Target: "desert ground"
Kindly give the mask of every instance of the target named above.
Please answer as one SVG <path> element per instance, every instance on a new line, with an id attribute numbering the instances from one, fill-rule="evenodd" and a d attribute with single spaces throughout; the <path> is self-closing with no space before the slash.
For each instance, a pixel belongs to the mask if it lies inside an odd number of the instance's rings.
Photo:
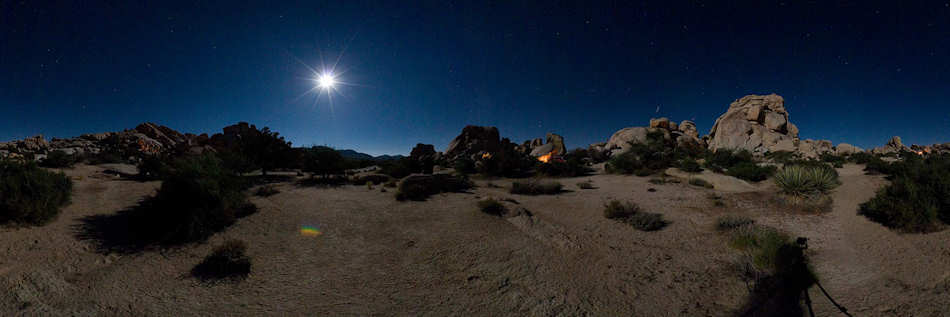
<path id="1" fill-rule="evenodd" d="M 704 174 L 718 189 L 707 189 L 683 183 L 655 185 L 646 177 L 602 174 L 602 169 L 592 176 L 558 179 L 570 191 L 554 196 L 524 196 L 508 194 L 509 179 L 475 179 L 479 186 L 468 193 L 439 194 L 423 202 L 396 202 L 393 189 L 379 186 L 302 187 L 291 182 L 277 184 L 279 195 L 250 198 L 261 209 L 204 243 L 175 249 L 128 253 L 110 251 L 83 234 L 89 217 L 114 215 L 154 193 L 160 183 L 131 181 L 104 172 L 108 167 L 81 165 L 65 171 L 75 182 L 73 199 L 56 220 L 43 227 L 0 228 L 0 314 L 4 316 L 185 316 L 189 315 L 430 316 L 729 316 L 743 304 L 750 290 L 738 264 L 741 252 L 727 246 L 727 237 L 713 229 L 717 216 L 740 213 L 809 240 L 808 254 L 824 288 L 855 316 L 949 316 L 950 300 L 950 230 L 927 234 L 901 234 L 857 215 L 857 207 L 888 181 L 879 176 L 864 175 L 861 165 L 846 165 L 840 170 L 842 185 L 833 192 L 833 211 L 819 215 L 785 210 L 772 199 L 775 190 L 770 180 L 753 185 L 724 176 Z M 202 283 L 188 273 L 217 244 L 228 239 L 245 240 L 253 263 L 251 276 L 240 282 Z M 635 202 L 645 210 L 660 213 L 672 223 L 660 231 L 645 232 L 603 217 L 603 204 L 612 199 Z M 525 208 L 532 214 L 506 218 L 480 213 L 475 202 L 488 196 L 503 199 L 509 208 Z M 838 316 L 837 310 L 814 286 L 810 292 L 817 316 Z M 300 235 L 301 225 L 317 226 L 323 233 L 317 236 Z M 721 194 L 726 206 L 715 206 L 708 193 Z M 591 180 L 596 189 L 578 189 L 574 183 Z"/>

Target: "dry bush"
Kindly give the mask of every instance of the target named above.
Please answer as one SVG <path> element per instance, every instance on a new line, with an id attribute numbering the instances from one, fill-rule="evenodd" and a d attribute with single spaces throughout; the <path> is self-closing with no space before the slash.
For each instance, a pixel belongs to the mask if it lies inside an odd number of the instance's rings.
<path id="1" fill-rule="evenodd" d="M 229 240 L 219 246 L 200 263 L 192 269 L 192 275 L 202 280 L 238 279 L 248 277 L 251 267 L 251 259 L 245 254 L 247 246 L 245 242 L 238 240 Z"/>

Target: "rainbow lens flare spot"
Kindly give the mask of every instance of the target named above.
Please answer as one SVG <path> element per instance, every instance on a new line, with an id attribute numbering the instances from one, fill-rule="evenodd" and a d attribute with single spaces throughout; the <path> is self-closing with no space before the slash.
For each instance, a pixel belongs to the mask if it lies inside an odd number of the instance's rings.
<path id="1" fill-rule="evenodd" d="M 313 226 L 302 226 L 300 230 L 301 235 L 306 236 L 318 236 L 322 234 L 320 230 Z"/>

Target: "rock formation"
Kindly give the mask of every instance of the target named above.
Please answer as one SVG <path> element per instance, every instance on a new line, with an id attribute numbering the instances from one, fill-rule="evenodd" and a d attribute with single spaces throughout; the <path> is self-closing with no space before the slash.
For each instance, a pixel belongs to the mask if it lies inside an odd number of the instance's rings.
<path id="1" fill-rule="evenodd" d="M 905 151 L 911 151 L 911 149 L 903 144 L 899 136 L 893 136 L 884 146 L 876 147 L 870 151 L 874 154 L 884 154 L 899 153 Z"/>
<path id="2" fill-rule="evenodd" d="M 843 155 L 848 155 L 860 152 L 863 152 L 864 150 L 860 148 L 847 143 L 840 143 L 839 145 L 835 147 L 835 154 L 840 156 Z"/>
<path id="3" fill-rule="evenodd" d="M 529 154 L 532 156 L 537 157 L 553 153 L 555 155 L 560 156 L 566 154 L 567 150 L 562 136 L 552 133 L 546 133 L 546 143 L 542 145 L 537 146 L 530 149 Z M 534 143 L 532 141 L 532 146 Z"/>
<path id="4" fill-rule="evenodd" d="M 592 144 L 588 147 L 588 151 L 597 155 L 611 156 L 628 151 L 632 144 L 643 144 L 647 142 L 649 133 L 661 133 L 665 141 L 672 141 L 672 146 L 690 146 L 705 147 L 705 141 L 699 138 L 695 123 L 686 119 L 678 125 L 667 118 L 654 118 L 650 120 L 648 127 L 629 127 L 617 131 L 610 137 L 606 143 L 598 143 Z"/>
<path id="5" fill-rule="evenodd" d="M 470 125 L 463 128 L 461 134 L 454 138 L 448 146 L 443 156 L 449 160 L 453 160 L 464 157 L 468 158 L 481 152 L 494 153 L 501 149 L 502 142 L 497 127 L 492 127 L 474 126 Z"/>
<path id="6" fill-rule="evenodd" d="M 798 129 L 788 120 L 789 116 L 784 106 L 784 98 L 775 94 L 762 96 L 758 95 L 748 95 L 733 102 L 725 113 L 716 120 L 709 134 L 709 149 L 714 151 L 720 149 L 744 149 L 757 154 L 778 151 L 797 151 Z"/>

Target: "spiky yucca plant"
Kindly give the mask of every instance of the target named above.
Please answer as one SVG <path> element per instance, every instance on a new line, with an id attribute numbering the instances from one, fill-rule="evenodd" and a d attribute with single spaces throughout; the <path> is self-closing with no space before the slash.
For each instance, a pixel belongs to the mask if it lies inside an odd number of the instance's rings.
<path id="1" fill-rule="evenodd" d="M 819 194 L 825 194 L 839 185 L 837 172 L 832 167 L 813 165 L 790 165 L 782 168 L 774 177 L 776 183 L 785 194 L 801 196 Z"/>

